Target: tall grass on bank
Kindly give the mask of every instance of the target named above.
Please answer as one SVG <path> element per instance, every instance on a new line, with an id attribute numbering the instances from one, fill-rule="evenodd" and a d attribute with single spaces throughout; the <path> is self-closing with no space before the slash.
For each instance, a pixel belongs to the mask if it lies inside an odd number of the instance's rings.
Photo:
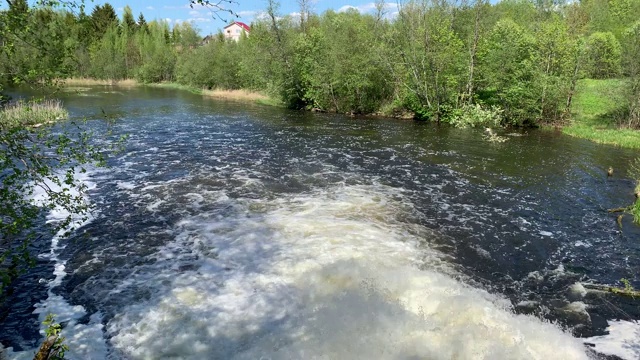
<path id="1" fill-rule="evenodd" d="M 50 99 L 41 101 L 22 101 L 12 102 L 0 109 L 0 128 L 10 128 L 20 126 L 36 127 L 51 123 L 55 121 L 68 118 L 68 112 L 64 109 L 61 100 Z"/>
<path id="2" fill-rule="evenodd" d="M 124 79 L 118 80 L 104 79 L 82 78 L 68 78 L 61 81 L 62 85 L 69 86 L 110 86 L 131 87 L 139 85 L 137 81 L 133 79 Z"/>

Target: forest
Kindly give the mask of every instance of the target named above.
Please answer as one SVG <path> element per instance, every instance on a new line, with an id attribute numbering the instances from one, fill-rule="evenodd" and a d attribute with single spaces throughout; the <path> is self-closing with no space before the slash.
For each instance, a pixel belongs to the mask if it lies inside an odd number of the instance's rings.
<path id="1" fill-rule="evenodd" d="M 314 13 L 309 1 L 300 1 L 300 15 L 295 17 L 280 14 L 278 1 L 270 0 L 263 14 L 251 24 L 251 33 L 237 42 L 225 40 L 221 32 L 205 43 L 195 26 L 187 22 L 172 26 L 161 20 L 147 21 L 141 13 L 137 18 L 127 6 L 120 19 L 110 4 L 96 5 L 88 15 L 83 8 L 61 10 L 44 7 L 30 10 L 25 0 L 18 0 L 2 13 L 2 20 L 23 30 L 5 36 L 13 36 L 11 49 L 0 56 L 0 81 L 10 85 L 50 78 L 134 79 L 143 83 L 174 82 L 202 89 L 244 89 L 268 94 L 289 108 L 355 114 L 376 114 L 410 117 L 461 126 L 533 126 L 565 123 L 571 116 L 571 105 L 580 79 L 620 79 L 625 105 L 612 114 L 617 126 L 634 129 L 640 127 L 640 0 L 586 0 L 573 2 L 506 0 L 493 4 L 489 1 L 413 0 L 399 3 L 397 8 L 378 0 L 375 13 L 363 14 L 356 11 Z"/>

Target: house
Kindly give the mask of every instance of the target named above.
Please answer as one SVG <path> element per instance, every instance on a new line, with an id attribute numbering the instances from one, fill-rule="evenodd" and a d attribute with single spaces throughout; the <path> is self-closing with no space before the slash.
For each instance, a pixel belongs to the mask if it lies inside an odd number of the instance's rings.
<path id="1" fill-rule="evenodd" d="M 214 41 L 214 39 L 213 35 L 206 35 L 202 40 L 200 44 L 202 46 L 206 45 L 213 41 Z"/>
<path id="2" fill-rule="evenodd" d="M 237 42 L 241 37 L 244 32 L 247 36 L 250 32 L 250 27 L 246 24 L 242 22 L 234 22 L 227 26 L 223 28 L 223 32 L 225 39 L 231 39 Z"/>

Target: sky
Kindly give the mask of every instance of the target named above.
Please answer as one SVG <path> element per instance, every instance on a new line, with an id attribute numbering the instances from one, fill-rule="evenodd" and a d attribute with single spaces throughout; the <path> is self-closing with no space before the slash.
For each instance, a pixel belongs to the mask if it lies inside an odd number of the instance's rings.
<path id="1" fill-rule="evenodd" d="M 93 0 L 85 0 L 86 11 L 89 15 L 96 5 L 108 2 L 115 8 L 119 16 L 121 17 L 124 6 L 128 5 L 132 8 L 133 14 L 137 19 L 139 12 L 143 13 L 146 20 L 163 19 L 173 24 L 185 21 L 192 22 L 199 30 L 201 35 L 214 34 L 227 25 L 207 8 L 200 6 L 189 7 L 189 0 Z M 363 13 L 373 13 L 375 9 L 374 0 L 311 0 L 313 13 L 321 13 L 329 9 L 337 11 L 344 11 L 350 8 L 354 8 Z M 267 3 L 267 0 L 233 0 L 237 3 L 227 6 L 240 16 L 236 20 L 249 24 L 258 16 L 263 13 Z M 296 0 L 280 0 L 280 15 L 295 14 L 300 10 Z M 387 15 L 393 15 L 397 10 L 397 4 L 387 0 Z M 231 22 L 234 18 L 225 13 L 219 12 L 220 17 Z"/>

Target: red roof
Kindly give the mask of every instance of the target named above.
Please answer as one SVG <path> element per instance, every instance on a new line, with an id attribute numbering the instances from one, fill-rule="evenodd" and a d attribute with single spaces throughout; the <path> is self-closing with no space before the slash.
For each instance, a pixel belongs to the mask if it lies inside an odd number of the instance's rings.
<path id="1" fill-rule="evenodd" d="M 250 27 L 246 24 L 242 22 L 234 21 L 234 22 L 224 27 L 224 29 L 225 29 L 235 24 L 239 25 L 241 27 L 248 32 L 250 32 Z"/>

